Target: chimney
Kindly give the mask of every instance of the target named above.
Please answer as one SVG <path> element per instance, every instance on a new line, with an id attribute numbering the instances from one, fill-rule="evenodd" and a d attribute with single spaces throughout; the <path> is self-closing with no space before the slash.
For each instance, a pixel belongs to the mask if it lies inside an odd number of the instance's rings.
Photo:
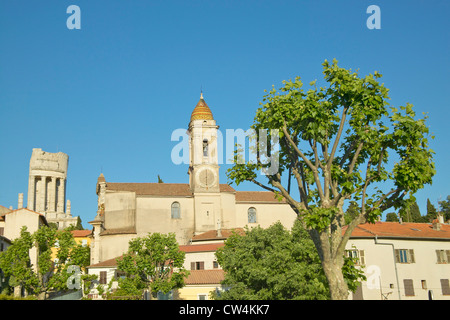
<path id="1" fill-rule="evenodd" d="M 432 226 L 433 230 L 435 230 L 439 231 L 441 228 L 441 222 L 440 224 L 439 219 L 436 219 L 432 221 Z"/>
<path id="2" fill-rule="evenodd" d="M 23 193 L 19 193 L 18 196 L 18 209 L 22 209 L 23 207 Z"/>
<path id="3" fill-rule="evenodd" d="M 444 218 L 443 214 L 439 213 L 437 215 L 438 222 L 442 224 L 444 223 Z"/>

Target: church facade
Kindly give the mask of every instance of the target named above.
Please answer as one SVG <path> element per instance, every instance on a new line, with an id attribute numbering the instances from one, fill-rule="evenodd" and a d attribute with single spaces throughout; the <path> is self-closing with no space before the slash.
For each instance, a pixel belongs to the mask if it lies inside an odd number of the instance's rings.
<path id="1" fill-rule="evenodd" d="M 224 230 L 256 226 L 267 227 L 279 220 L 287 228 L 291 228 L 296 218 L 295 213 L 285 201 L 277 199 L 274 193 L 266 191 L 237 191 L 227 184 L 220 184 L 217 145 L 217 126 L 209 107 L 201 96 L 191 115 L 188 131 L 189 139 L 189 183 L 117 183 L 107 181 L 103 174 L 98 177 L 96 191 L 98 198 L 98 209 L 95 219 L 89 222 L 93 227 L 93 238 L 91 244 L 91 264 L 97 263 L 120 256 L 128 250 L 128 243 L 132 238 L 145 236 L 149 233 L 175 233 L 179 245 L 188 245 L 195 236 L 213 232 L 218 240 Z"/>

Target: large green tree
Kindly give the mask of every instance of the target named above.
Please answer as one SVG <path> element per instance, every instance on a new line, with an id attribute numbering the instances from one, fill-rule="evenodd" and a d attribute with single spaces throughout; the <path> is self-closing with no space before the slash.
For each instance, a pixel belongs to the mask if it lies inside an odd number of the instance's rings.
<path id="1" fill-rule="evenodd" d="M 235 233 L 226 240 L 225 245 L 216 252 L 217 261 L 226 273 L 223 284 L 231 289 L 214 295 L 214 299 L 237 300 L 285 300 L 289 299 L 314 300 L 329 299 L 329 293 L 325 276 L 322 269 L 319 257 L 309 236 L 297 223 L 291 232 L 287 230 L 279 222 L 265 229 L 257 227 L 245 231 L 245 236 Z"/>
<path id="2" fill-rule="evenodd" d="M 72 274 L 66 271 L 71 264 L 80 267 L 80 271 L 90 263 L 90 252 L 89 248 L 76 243 L 70 231 L 58 231 L 51 227 L 43 226 L 32 234 L 28 232 L 26 227 L 22 227 L 20 237 L 12 241 L 12 245 L 4 252 L 0 254 L 0 267 L 5 275 L 10 279 L 9 284 L 12 287 L 20 287 L 26 290 L 28 294 L 38 295 L 40 299 L 46 299 L 49 291 L 64 291 L 68 290 L 67 281 Z M 30 258 L 30 253 L 33 249 L 37 255 L 37 264 L 33 265 Z"/>
<path id="3" fill-rule="evenodd" d="M 38 290 L 39 284 L 39 279 L 37 275 L 33 270 L 33 266 L 30 257 L 30 251 L 34 245 L 33 237 L 24 225 L 21 229 L 20 237 L 13 240 L 11 244 L 7 249 L 7 250 L 0 253 L 0 268 L 4 275 L 8 280 L 10 289 L 14 288 L 19 288 L 25 290 L 29 293 L 33 293 Z"/>
<path id="4" fill-rule="evenodd" d="M 324 85 L 318 88 L 314 80 L 305 93 L 300 77 L 284 82 L 279 92 L 274 88 L 265 95 L 257 112 L 252 126 L 261 142 L 265 132 L 258 129 L 267 129 L 269 142 L 273 136 L 270 130 L 279 130 L 279 167 L 275 173 L 268 169 L 274 166 L 260 156 L 263 149 L 258 150 L 256 161 L 243 161 L 235 154 L 235 164 L 227 172 L 228 177 L 237 184 L 246 181 L 250 181 L 268 190 L 275 191 L 285 199 L 309 233 L 315 245 L 328 281 L 332 299 L 346 299 L 348 295 L 348 286 L 341 271 L 344 265 L 344 250 L 351 233 L 359 223 L 374 222 L 383 211 L 392 207 L 401 208 L 409 199 L 414 201 L 413 194 L 425 185 L 431 183 L 434 173 L 433 152 L 428 146 L 429 130 L 425 123 L 426 117 L 416 120 L 412 105 L 388 108 L 388 89 L 379 83 L 380 73 L 376 72 L 363 77 L 356 72 L 338 66 L 337 61 L 323 63 Z M 358 201 L 361 212 L 346 226 L 344 208 L 346 201 Z M 297 189 L 285 187 L 290 179 L 281 178 L 291 172 Z M 261 169 L 266 169 L 265 175 L 258 175 Z"/>
<path id="5" fill-rule="evenodd" d="M 174 233 L 166 234 L 156 233 L 152 233 L 147 236 L 135 238 L 129 241 L 129 248 L 127 253 L 117 259 L 118 269 L 126 273 L 127 277 L 136 279 L 133 281 L 121 281 L 128 286 L 133 282 L 133 288 L 148 288 L 153 298 L 157 296 L 158 292 L 167 293 L 171 290 L 184 287 L 184 278 L 188 276 L 188 272 L 183 266 L 185 257 L 185 253 L 179 249 Z"/>

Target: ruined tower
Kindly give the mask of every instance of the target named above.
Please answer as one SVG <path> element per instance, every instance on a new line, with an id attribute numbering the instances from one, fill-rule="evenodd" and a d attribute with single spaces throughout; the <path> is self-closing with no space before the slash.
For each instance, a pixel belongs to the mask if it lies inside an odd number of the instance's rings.
<path id="1" fill-rule="evenodd" d="M 46 152 L 39 148 L 33 148 L 32 155 L 30 161 L 28 195 L 28 203 L 27 208 L 45 215 L 49 223 L 53 222 L 57 224 L 60 230 L 72 224 L 77 224 L 77 218 L 72 217 L 70 210 L 66 213 L 66 187 L 68 163 L 69 158 L 67 154 L 61 152 L 55 153 Z"/>

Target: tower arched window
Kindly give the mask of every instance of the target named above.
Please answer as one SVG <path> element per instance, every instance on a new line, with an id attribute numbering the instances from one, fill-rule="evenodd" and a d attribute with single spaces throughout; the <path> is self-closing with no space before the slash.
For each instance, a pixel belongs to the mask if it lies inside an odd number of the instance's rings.
<path id="1" fill-rule="evenodd" d="M 173 202 L 171 206 L 171 218 L 173 219 L 177 219 L 181 218 L 181 214 L 180 203 L 178 202 Z"/>
<path id="2" fill-rule="evenodd" d="M 205 139 L 203 141 L 203 156 L 206 157 L 208 156 L 208 141 L 209 140 Z"/>
<path id="3" fill-rule="evenodd" d="M 255 223 L 257 222 L 256 209 L 254 207 L 250 207 L 248 210 L 248 223 Z"/>

